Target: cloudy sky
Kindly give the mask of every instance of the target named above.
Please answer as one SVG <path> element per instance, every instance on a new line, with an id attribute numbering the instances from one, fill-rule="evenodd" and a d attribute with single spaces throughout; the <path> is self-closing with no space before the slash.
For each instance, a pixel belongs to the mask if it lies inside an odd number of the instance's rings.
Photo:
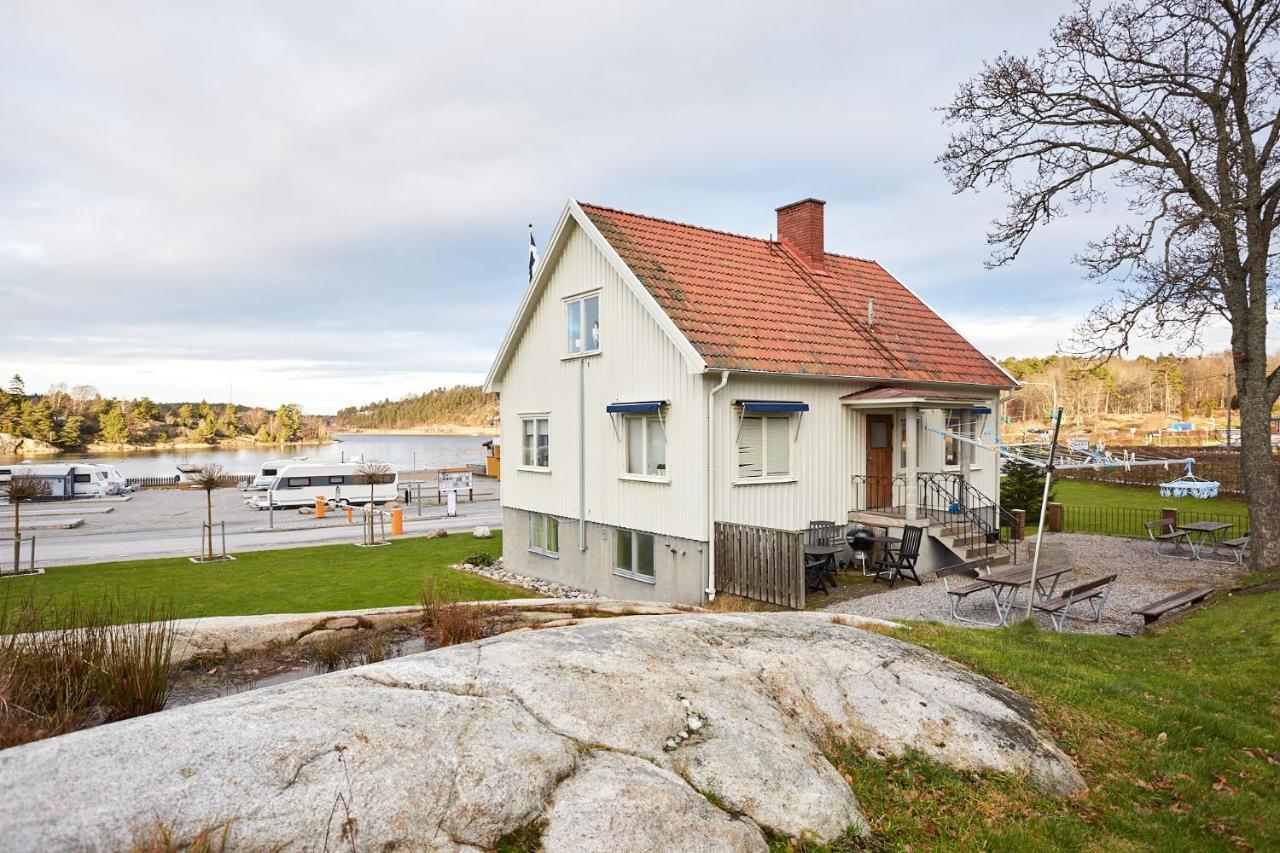
<path id="1" fill-rule="evenodd" d="M 937 113 L 959 83 L 1000 50 L 1027 51 L 1042 43 L 1065 2 L 970 2 L 959 17 L 952 2 L 832 3 L 491 3 L 374 2 L 76 3 L 6 0 L 0 49 L 0 373 L 21 372 L 34 390 L 59 382 L 92 384 L 108 395 L 268 404 L 294 399 L 312 413 L 482 378 L 526 283 L 527 222 L 544 244 L 567 197 L 759 236 L 773 232 L 775 206 L 811 195 L 827 200 L 827 244 L 832 250 L 876 258 L 991 355 L 1030 355 L 1051 350 L 1107 288 L 1084 280 L 1070 258 L 1086 239 L 1107 230 L 1097 215 L 1071 217 L 1044 233 L 1012 268 L 984 271 L 986 222 L 1001 208 L 998 194 L 953 196 L 935 160 L 947 137 Z"/>

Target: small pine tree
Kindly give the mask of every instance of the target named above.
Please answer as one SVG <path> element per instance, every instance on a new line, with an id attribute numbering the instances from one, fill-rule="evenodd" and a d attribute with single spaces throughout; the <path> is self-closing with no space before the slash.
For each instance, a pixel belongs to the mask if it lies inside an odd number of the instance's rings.
<path id="1" fill-rule="evenodd" d="M 273 442 L 273 438 L 270 427 L 267 423 L 263 423 L 258 429 L 255 436 L 255 439 L 258 443 L 269 444 Z"/>
<path id="2" fill-rule="evenodd" d="M 295 404 L 282 404 L 276 414 L 278 425 L 278 438 L 282 441 L 297 441 L 301 436 L 301 414 L 300 407 Z"/>
<path id="3" fill-rule="evenodd" d="M 26 393 L 24 381 L 19 374 L 14 374 L 10 382 L 9 389 L 10 394 L 17 397 L 25 397 Z"/>
<path id="4" fill-rule="evenodd" d="M 1023 461 L 1006 461 L 1003 465 L 1000 492 L 1001 504 L 1006 510 L 1021 509 L 1026 511 L 1029 523 L 1034 524 L 1040 513 L 1045 481 L 1045 472 L 1036 466 Z M 1049 499 L 1052 503 L 1054 495 L 1051 488 Z"/>
<path id="5" fill-rule="evenodd" d="M 206 416 L 201 419 L 195 430 L 195 437 L 202 442 L 213 444 L 216 440 L 218 429 L 217 424 L 212 416 Z"/>
<path id="6" fill-rule="evenodd" d="M 21 433 L 27 437 L 48 443 L 53 440 L 55 436 L 52 408 L 47 401 L 43 399 L 33 404 L 28 400 L 24 400 L 21 407 Z"/>
<path id="7" fill-rule="evenodd" d="M 228 437 L 234 437 L 238 435 L 240 431 L 240 422 L 238 410 L 233 404 L 227 404 L 224 409 L 219 419 L 218 426 L 221 433 Z"/>
<path id="8" fill-rule="evenodd" d="M 81 431 L 84 418 L 78 415 L 69 415 L 62 426 L 58 433 L 56 444 L 65 449 L 75 448 L 81 446 Z"/>
<path id="9" fill-rule="evenodd" d="M 190 428 L 195 424 L 195 411 L 193 406 L 189 403 L 184 403 L 179 406 L 177 413 L 178 423 L 181 427 Z"/>
<path id="10" fill-rule="evenodd" d="M 119 445 L 127 444 L 129 440 L 129 428 L 127 419 L 121 407 L 117 405 L 108 410 L 99 417 L 99 433 L 102 440 L 108 444 Z"/>

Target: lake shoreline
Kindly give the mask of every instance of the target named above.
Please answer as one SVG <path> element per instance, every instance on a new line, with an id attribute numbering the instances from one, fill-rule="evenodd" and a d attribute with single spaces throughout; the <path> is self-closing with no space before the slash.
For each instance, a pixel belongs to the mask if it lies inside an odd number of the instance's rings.
<path id="1" fill-rule="evenodd" d="M 370 428 L 344 427 L 337 430 L 333 435 L 386 435 L 409 436 L 459 436 L 490 437 L 499 435 L 499 431 L 496 427 L 480 426 L 469 426 L 449 424 L 439 424 L 408 428 Z"/>

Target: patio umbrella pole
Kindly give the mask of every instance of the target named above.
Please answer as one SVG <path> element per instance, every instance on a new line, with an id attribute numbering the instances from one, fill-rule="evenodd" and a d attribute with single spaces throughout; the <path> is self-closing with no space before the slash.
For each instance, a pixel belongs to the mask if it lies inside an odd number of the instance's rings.
<path id="1" fill-rule="evenodd" d="M 1054 460 L 1059 434 L 1063 410 L 1060 406 L 1056 412 L 1048 462 L 1046 468 L 1046 475 L 1032 565 L 1029 590 L 1025 618 L 1030 618 L 1035 594 L 1036 580 L 1048 500 L 1054 468 Z"/>

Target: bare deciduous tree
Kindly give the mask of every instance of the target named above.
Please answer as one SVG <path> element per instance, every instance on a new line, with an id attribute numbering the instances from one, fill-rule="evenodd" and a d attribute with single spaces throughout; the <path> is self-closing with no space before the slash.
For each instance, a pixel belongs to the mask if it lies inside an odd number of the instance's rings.
<path id="1" fill-rule="evenodd" d="M 1254 538 L 1253 566 L 1280 565 L 1280 481 L 1271 454 L 1269 416 L 1280 393 L 1280 370 L 1267 370 L 1267 312 L 1275 295 L 1271 284 L 1272 242 L 1280 207 L 1280 66 L 1277 57 L 1280 5 L 1273 0 L 1126 0 L 1100 7 L 1081 0 L 1052 31 L 1050 45 L 1032 56 L 1001 55 L 961 87 L 945 114 L 955 131 L 940 161 L 957 191 L 994 186 L 1009 195 L 1008 209 L 989 234 L 993 266 L 1014 260 L 1034 229 L 1064 214 L 1068 207 L 1090 209 L 1110 191 L 1125 197 L 1132 219 L 1089 245 L 1077 259 L 1093 278 L 1120 277 L 1117 297 L 1097 308 L 1080 328 L 1081 351 L 1104 358 L 1124 350 L 1135 333 L 1196 346 L 1206 325 L 1221 318 L 1228 322 L 1241 414 L 1242 468 Z"/>
<path id="2" fill-rule="evenodd" d="M 14 471 L 7 482 L 0 483 L 0 489 L 14 509 L 14 570 L 19 571 L 21 559 L 21 535 L 20 506 L 24 502 L 51 495 L 51 486 L 49 480 L 26 472 Z"/>
<path id="3" fill-rule="evenodd" d="M 390 483 L 393 478 L 393 468 L 389 464 L 373 461 L 361 463 L 357 468 L 354 479 L 357 484 L 370 486 L 370 497 L 369 506 L 372 507 L 374 502 L 374 488 L 377 484 Z"/>
<path id="4" fill-rule="evenodd" d="M 200 467 L 190 475 L 189 482 L 193 488 L 202 490 L 206 493 L 207 515 L 207 557 L 212 559 L 214 552 L 212 520 L 212 491 L 228 485 L 228 479 L 221 465 L 214 464 L 208 464 Z"/>

